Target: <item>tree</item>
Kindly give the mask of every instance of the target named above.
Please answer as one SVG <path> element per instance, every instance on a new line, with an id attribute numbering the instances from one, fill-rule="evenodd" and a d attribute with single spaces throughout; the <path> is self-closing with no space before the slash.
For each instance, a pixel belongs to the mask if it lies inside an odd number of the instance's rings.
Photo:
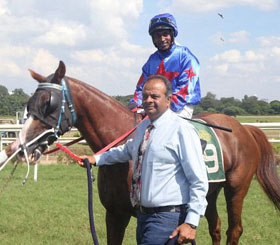
<path id="1" fill-rule="evenodd" d="M 23 111 L 25 106 L 26 106 L 29 97 L 27 94 L 26 95 L 22 89 L 15 89 L 11 95 L 10 96 L 6 87 L 0 85 L 0 115 L 11 116 L 15 116 L 17 111 Z"/>
<path id="2" fill-rule="evenodd" d="M 216 112 L 216 107 L 217 109 L 220 105 L 221 107 L 221 103 L 220 101 L 216 99 L 216 95 L 215 95 L 210 92 L 208 92 L 206 96 L 203 98 L 202 99 L 200 105 L 203 109 L 205 111 L 209 111 L 211 107 L 211 111 L 213 112 Z"/>
<path id="3" fill-rule="evenodd" d="M 275 101 L 271 101 L 270 104 L 270 108 L 271 108 L 273 112 L 271 113 L 276 114 L 280 114 L 280 101 L 274 100 Z"/>
<path id="4" fill-rule="evenodd" d="M 242 100 L 242 107 L 247 113 L 251 114 L 255 114 L 259 115 L 260 113 L 260 109 L 258 104 L 258 100 L 256 96 L 252 96 L 248 97 L 246 94 Z"/>
<path id="5" fill-rule="evenodd" d="M 196 115 L 203 112 L 203 108 L 199 105 L 196 105 L 194 108 L 193 115 Z"/>
<path id="6" fill-rule="evenodd" d="M 117 95 L 119 96 L 113 96 L 113 98 L 120 102 L 120 103 L 126 107 L 128 106 L 129 102 L 133 96 L 134 95 L 121 96 Z"/>
<path id="7" fill-rule="evenodd" d="M 259 102 L 258 100 L 258 105 L 260 112 L 260 114 L 265 115 L 270 114 L 271 112 L 270 104 L 268 102 L 261 100 Z"/>
<path id="8" fill-rule="evenodd" d="M 0 98 L 1 98 L 5 97 L 9 95 L 8 90 L 5 86 L 0 85 Z"/>
<path id="9" fill-rule="evenodd" d="M 230 116 L 234 116 L 241 115 L 246 113 L 242 108 L 235 106 L 228 106 L 230 107 L 226 107 L 223 111 L 223 113 Z"/>

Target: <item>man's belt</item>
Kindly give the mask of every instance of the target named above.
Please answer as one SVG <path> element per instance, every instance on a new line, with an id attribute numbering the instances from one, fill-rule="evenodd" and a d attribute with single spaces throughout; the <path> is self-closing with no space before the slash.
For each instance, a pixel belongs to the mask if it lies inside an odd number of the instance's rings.
<path id="1" fill-rule="evenodd" d="M 171 206 L 153 207 L 149 207 L 139 206 L 139 211 L 144 214 L 150 214 L 162 212 L 187 212 L 187 208 L 188 209 L 186 204 L 182 204 L 182 205 Z"/>

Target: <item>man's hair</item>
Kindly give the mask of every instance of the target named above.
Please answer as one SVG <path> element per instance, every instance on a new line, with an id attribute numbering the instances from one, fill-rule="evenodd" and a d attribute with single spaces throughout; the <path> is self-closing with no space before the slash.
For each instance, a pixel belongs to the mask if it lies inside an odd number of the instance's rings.
<path id="1" fill-rule="evenodd" d="M 162 81 L 164 83 L 166 90 L 165 95 L 167 99 L 171 94 L 172 96 L 172 85 L 170 81 L 165 77 L 161 75 L 152 75 L 148 77 L 146 81 L 146 83 L 150 81 L 151 80 L 158 79 Z"/>

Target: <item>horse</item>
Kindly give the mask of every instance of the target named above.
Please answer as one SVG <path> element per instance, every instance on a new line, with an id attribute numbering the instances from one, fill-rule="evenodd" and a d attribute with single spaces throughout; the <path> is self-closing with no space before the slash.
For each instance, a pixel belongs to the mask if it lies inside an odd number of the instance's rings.
<path id="1" fill-rule="evenodd" d="M 139 123 L 141 116 L 132 112 L 111 97 L 97 89 L 79 80 L 65 76 L 66 70 L 65 64 L 61 60 L 54 74 L 45 77 L 31 70 L 31 76 L 40 84 L 28 103 L 28 118 L 19 134 L 21 138 L 7 146 L 4 152 L 0 153 L 0 164 L 20 147 L 33 140 L 34 142 L 27 147 L 28 155 L 36 159 L 40 157 L 39 152 L 44 152 L 48 144 L 52 144 L 58 137 L 74 126 L 79 130 L 89 145 L 93 152 L 98 151 Z M 222 114 L 204 113 L 194 117 L 201 119 L 210 124 L 221 125 L 232 129 L 232 133 L 226 132 L 222 130 L 214 129 L 220 141 L 222 147 L 226 180 L 218 183 L 209 183 L 209 191 L 207 197 L 208 204 L 205 215 L 208 223 L 209 232 L 213 245 L 219 245 L 221 240 L 221 221 L 218 215 L 216 202 L 219 192 L 223 187 L 225 195 L 228 215 L 227 244 L 233 245 L 238 243 L 243 230 L 241 219 L 242 208 L 244 199 L 247 193 L 252 179 L 255 174 L 260 185 L 276 209 L 280 212 L 280 182 L 276 167 L 277 161 L 272 148 L 265 135 L 261 130 L 253 126 L 243 126 L 233 118 Z M 112 245 L 122 245 L 125 230 L 131 218 L 136 213 L 130 202 L 129 193 L 132 176 L 132 163 L 118 163 L 112 166 L 103 166 L 98 168 L 98 189 L 101 202 L 106 211 L 107 244 Z"/>

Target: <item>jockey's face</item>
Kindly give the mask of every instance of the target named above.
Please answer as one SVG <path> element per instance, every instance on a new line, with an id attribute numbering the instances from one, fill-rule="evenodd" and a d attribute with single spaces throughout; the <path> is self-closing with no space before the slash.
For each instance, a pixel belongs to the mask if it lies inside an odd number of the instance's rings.
<path id="1" fill-rule="evenodd" d="M 142 94 L 143 98 L 142 102 L 144 110 L 152 122 L 153 121 L 160 117 L 169 107 L 170 106 L 171 96 L 167 97 L 166 96 L 166 87 L 163 81 L 159 79 L 155 78 L 146 82 L 144 86 Z"/>
<path id="2" fill-rule="evenodd" d="M 157 48 L 161 51 L 166 51 L 170 49 L 172 44 L 172 35 L 170 30 L 164 30 L 160 31 L 156 31 L 152 36 L 153 42 L 156 47 Z"/>

